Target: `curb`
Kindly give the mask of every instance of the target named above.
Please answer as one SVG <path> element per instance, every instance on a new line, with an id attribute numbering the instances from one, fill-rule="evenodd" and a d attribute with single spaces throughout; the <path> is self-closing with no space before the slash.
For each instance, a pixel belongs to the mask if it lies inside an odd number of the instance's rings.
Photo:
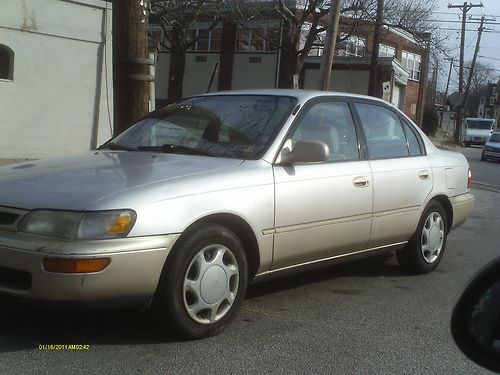
<path id="1" fill-rule="evenodd" d="M 477 181 L 473 181 L 473 187 L 477 188 L 477 189 L 490 191 L 500 193 L 500 186 L 484 183 Z"/>

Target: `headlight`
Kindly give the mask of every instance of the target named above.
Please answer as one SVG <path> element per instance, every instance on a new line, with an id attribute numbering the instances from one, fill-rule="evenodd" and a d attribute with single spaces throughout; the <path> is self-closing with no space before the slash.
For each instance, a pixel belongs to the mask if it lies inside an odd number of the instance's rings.
<path id="1" fill-rule="evenodd" d="M 97 211 L 91 212 L 82 212 L 39 210 L 35 210 L 28 214 L 20 223 L 18 227 L 18 231 L 34 234 L 69 239 L 108 239 L 125 237 L 130 231 L 135 223 L 136 215 L 134 211 L 130 210 Z"/>

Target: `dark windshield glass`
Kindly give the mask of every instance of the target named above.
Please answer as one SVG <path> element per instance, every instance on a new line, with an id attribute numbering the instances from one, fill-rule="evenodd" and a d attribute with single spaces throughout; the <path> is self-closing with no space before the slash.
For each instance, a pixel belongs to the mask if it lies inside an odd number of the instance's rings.
<path id="1" fill-rule="evenodd" d="M 492 134 L 489 140 L 491 142 L 495 142 L 500 143 L 500 133 L 495 133 L 493 134 Z"/>
<path id="2" fill-rule="evenodd" d="M 491 120 L 467 120 L 467 128 L 472 129 L 477 129 L 488 130 L 492 128 L 493 121 Z"/>
<path id="3" fill-rule="evenodd" d="M 113 144 L 141 151 L 156 151 L 201 154 L 219 157 L 250 159 L 258 159 L 274 138 L 295 105 L 296 98 L 277 96 L 242 95 L 221 95 L 191 98 L 168 106 L 151 114 L 112 140 Z"/>

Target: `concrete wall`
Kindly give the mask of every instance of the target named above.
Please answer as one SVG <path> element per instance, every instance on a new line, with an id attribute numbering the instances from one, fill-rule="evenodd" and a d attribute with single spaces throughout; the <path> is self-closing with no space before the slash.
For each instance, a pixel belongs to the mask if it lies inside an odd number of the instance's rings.
<path id="1" fill-rule="evenodd" d="M 215 65 L 219 60 L 219 53 L 197 53 L 188 53 L 186 56 L 186 60 L 183 84 L 183 96 L 189 96 L 204 93 L 207 91 L 209 80 Z M 218 75 L 216 72 L 211 87 L 210 92 L 217 91 Z M 197 57 L 201 61 L 197 61 Z"/>
<path id="2" fill-rule="evenodd" d="M 169 79 L 170 59 L 170 53 L 166 52 L 159 52 L 157 56 L 155 71 L 155 94 L 157 100 L 166 100 L 168 97 L 168 83 Z"/>
<path id="3" fill-rule="evenodd" d="M 0 41 L 15 52 L 13 80 L 0 80 L 0 158 L 41 158 L 82 152 L 91 149 L 92 138 L 99 145 L 110 137 L 112 124 L 108 115 L 112 116 L 112 85 L 111 4 L 98 0 L 0 0 Z M 105 48 L 100 32 L 104 30 L 107 40 Z"/>
<path id="4" fill-rule="evenodd" d="M 194 95 L 206 92 L 211 74 L 215 65 L 219 60 L 219 53 L 187 52 L 186 59 L 185 70 L 183 80 L 183 96 L 187 96 Z M 155 84 L 156 100 L 167 100 L 168 96 L 168 90 L 170 63 L 170 52 L 159 52 L 157 56 Z M 217 91 L 218 73 L 215 73 L 210 92 Z"/>
<path id="5" fill-rule="evenodd" d="M 369 71 L 363 70 L 333 70 L 330 79 L 330 90 L 335 91 L 359 94 L 366 95 L 368 91 Z M 304 89 L 319 89 L 319 69 L 305 69 Z"/>
<path id="6" fill-rule="evenodd" d="M 244 53 L 235 53 L 234 58 L 232 78 L 232 90 L 246 89 L 275 88 L 277 55 L 273 53 L 264 54 Z M 250 62 L 252 61 L 261 61 L 259 62 Z"/>

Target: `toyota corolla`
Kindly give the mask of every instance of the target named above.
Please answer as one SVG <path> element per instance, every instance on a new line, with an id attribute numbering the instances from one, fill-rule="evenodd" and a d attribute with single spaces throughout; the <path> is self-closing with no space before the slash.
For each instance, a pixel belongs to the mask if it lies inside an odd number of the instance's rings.
<path id="1" fill-rule="evenodd" d="M 400 265 L 409 272 L 422 274 L 434 270 L 442 259 L 450 230 L 464 222 L 472 209 L 471 176 L 467 160 L 460 154 L 437 149 L 409 118 L 388 103 L 374 98 L 329 92 L 265 90 L 209 94 L 187 98 L 154 112 L 96 150 L 80 155 L 0 167 L 0 292 L 25 299 L 54 302 L 137 306 L 144 309 L 153 303 L 163 317 L 163 323 L 194 339 L 218 333 L 232 321 L 242 305 L 248 283 L 297 271 L 382 252 L 395 251 Z"/>

